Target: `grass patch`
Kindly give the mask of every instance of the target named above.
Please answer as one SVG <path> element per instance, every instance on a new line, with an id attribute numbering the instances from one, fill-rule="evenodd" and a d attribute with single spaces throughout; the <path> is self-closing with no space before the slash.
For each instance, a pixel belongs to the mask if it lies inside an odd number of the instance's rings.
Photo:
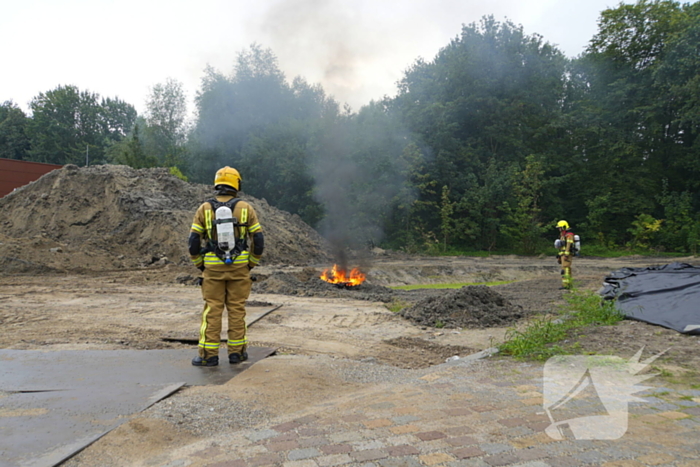
<path id="1" fill-rule="evenodd" d="M 530 322 L 524 330 L 510 329 L 506 334 L 506 340 L 499 348 L 502 354 L 511 356 L 521 359 L 545 360 L 554 355 L 566 353 L 564 349 L 555 344 L 565 339 L 571 330 L 592 325 L 614 325 L 623 319 L 623 315 L 614 307 L 614 303 L 608 300 L 602 301 L 601 297 L 590 291 L 574 291 L 565 296 L 566 304 L 559 311 L 561 316 L 557 318 L 537 318 Z"/>
<path id="2" fill-rule="evenodd" d="M 399 286 L 393 286 L 389 288 L 397 290 L 406 290 L 429 289 L 456 289 L 461 288 L 465 286 L 471 286 L 482 285 L 491 286 L 508 284 L 515 281 L 492 281 L 490 282 L 480 282 L 458 283 L 436 284 L 419 284 Z"/>
<path id="3" fill-rule="evenodd" d="M 400 311 L 410 305 L 408 303 L 401 300 L 393 300 L 392 302 L 385 304 L 385 307 L 390 311 L 396 313 L 400 312 Z"/>

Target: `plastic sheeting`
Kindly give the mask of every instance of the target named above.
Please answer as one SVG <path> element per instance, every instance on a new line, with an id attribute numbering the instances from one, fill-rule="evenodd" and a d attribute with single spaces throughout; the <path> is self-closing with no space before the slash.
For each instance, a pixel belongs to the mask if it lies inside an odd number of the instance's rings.
<path id="1" fill-rule="evenodd" d="M 666 327 L 687 334 L 700 334 L 700 268 L 686 263 L 675 262 L 667 265 L 642 268 L 625 268 L 615 271 L 605 278 L 603 287 L 599 292 L 604 298 L 615 299 L 616 307 L 628 318 Z"/>

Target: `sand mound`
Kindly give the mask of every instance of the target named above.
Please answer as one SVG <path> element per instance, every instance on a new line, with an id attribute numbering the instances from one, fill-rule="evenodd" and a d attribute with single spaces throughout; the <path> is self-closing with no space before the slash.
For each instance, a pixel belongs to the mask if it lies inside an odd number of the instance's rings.
<path id="1" fill-rule="evenodd" d="M 434 327 L 457 328 L 484 328 L 509 325 L 524 317 L 524 313 L 521 307 L 514 305 L 498 293 L 486 286 L 467 286 L 455 291 L 446 292 L 438 296 L 428 297 L 401 311 L 401 315 L 417 324 Z"/>
<path id="2" fill-rule="evenodd" d="M 68 165 L 54 171 L 0 199 L 0 210 L 3 214 L 2 234 L 0 238 L 0 264 L 5 273 L 22 272 L 71 271 L 103 271 L 171 264 L 188 265 L 187 240 L 193 215 L 200 203 L 213 196 L 212 186 L 187 183 L 173 176 L 164 168 L 136 170 L 126 166 L 103 165 L 84 168 Z M 242 194 L 242 198 L 254 205 L 266 236 L 266 248 L 262 264 L 304 265 L 329 262 L 323 239 L 297 216 L 278 210 L 267 203 Z"/>

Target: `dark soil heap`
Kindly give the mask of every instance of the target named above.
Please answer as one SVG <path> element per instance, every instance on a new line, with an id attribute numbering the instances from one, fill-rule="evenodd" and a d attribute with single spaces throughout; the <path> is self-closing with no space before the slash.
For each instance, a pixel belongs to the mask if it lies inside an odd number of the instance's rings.
<path id="1" fill-rule="evenodd" d="M 418 324 L 433 327 L 458 328 L 484 328 L 510 325 L 523 317 L 524 313 L 521 307 L 514 305 L 495 291 L 486 286 L 467 286 L 454 291 L 444 293 L 439 296 L 432 296 L 421 300 L 400 312 L 402 316 Z"/>
<path id="2" fill-rule="evenodd" d="M 202 202 L 213 197 L 213 186 L 187 183 L 170 174 L 166 168 L 136 170 L 127 166 L 103 165 L 84 168 L 68 165 L 54 171 L 0 199 L 1 222 L 0 247 L 0 266 L 5 273 L 61 271 L 101 271 L 127 269 L 174 263 L 185 267 L 190 264 L 187 248 L 187 240 L 194 212 Z M 297 216 L 276 209 L 263 200 L 258 200 L 241 193 L 241 198 L 251 203 L 257 212 L 266 237 L 263 264 L 304 265 L 329 262 L 323 239 Z"/>
<path id="3" fill-rule="evenodd" d="M 388 302 L 393 299 L 394 291 L 386 287 L 370 284 L 366 282 L 358 286 L 350 287 L 339 287 L 324 281 L 319 277 L 321 272 L 312 268 L 306 268 L 299 273 L 277 273 L 264 277 L 260 276 L 253 286 L 253 292 L 258 293 L 264 293 L 316 297 L 344 298 L 384 302 Z"/>

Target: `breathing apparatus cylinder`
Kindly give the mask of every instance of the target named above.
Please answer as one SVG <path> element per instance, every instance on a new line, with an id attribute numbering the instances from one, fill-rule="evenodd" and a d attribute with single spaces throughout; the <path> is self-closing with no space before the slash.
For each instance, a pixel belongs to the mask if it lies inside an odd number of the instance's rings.
<path id="1" fill-rule="evenodd" d="M 224 261 L 227 265 L 232 263 L 231 252 L 235 245 L 235 241 L 234 226 L 235 220 L 232 215 L 231 209 L 226 206 L 221 206 L 215 211 L 217 240 L 218 246 L 224 253 Z"/>
<path id="2" fill-rule="evenodd" d="M 580 237 L 579 235 L 574 235 L 574 246 L 576 250 L 576 255 L 578 256 L 579 253 L 581 248 Z"/>
<path id="3" fill-rule="evenodd" d="M 561 249 L 563 244 L 563 243 L 560 239 L 556 239 L 554 243 L 554 247 L 557 249 Z"/>

